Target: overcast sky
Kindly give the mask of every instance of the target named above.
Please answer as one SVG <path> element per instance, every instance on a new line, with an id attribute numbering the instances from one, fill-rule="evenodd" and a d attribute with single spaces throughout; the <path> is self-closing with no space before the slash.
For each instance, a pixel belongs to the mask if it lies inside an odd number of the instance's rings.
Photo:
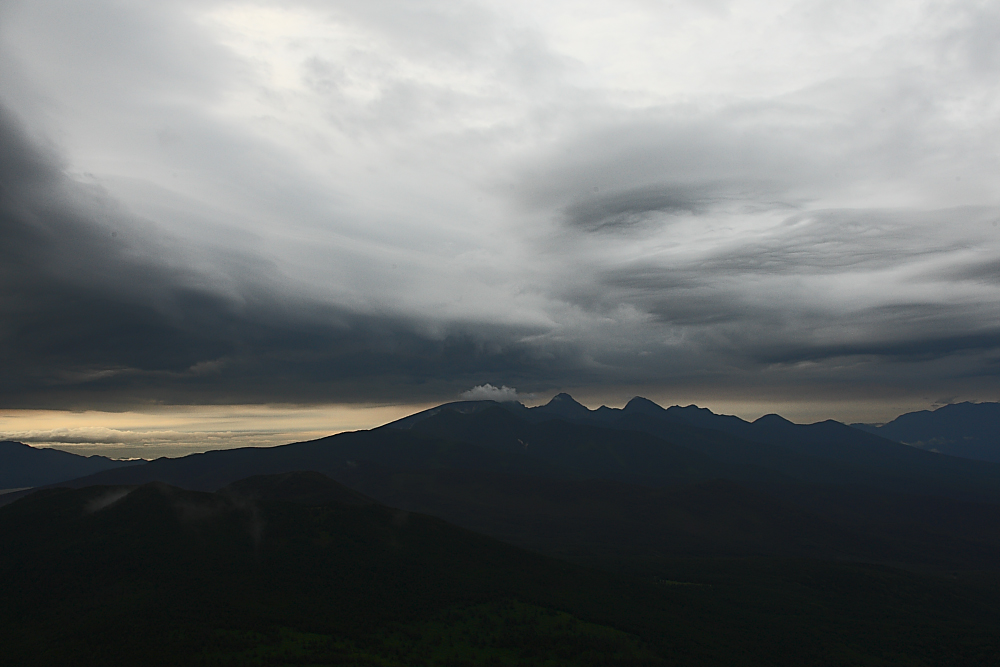
<path id="1" fill-rule="evenodd" d="M 622 402 L 636 393 L 669 402 L 847 405 L 866 415 L 954 400 L 1000 400 L 1000 3 L 985 1 L 812 1 L 406 2 L 2 1 L 0 15 L 0 408 L 128 410 L 170 404 L 416 405 L 448 400 L 488 383 L 530 399 L 568 390 L 592 404 Z"/>

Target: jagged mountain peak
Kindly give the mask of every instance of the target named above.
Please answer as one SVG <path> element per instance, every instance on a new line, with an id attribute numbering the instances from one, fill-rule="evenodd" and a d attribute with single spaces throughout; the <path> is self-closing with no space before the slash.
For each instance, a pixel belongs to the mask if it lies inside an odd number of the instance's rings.
<path id="1" fill-rule="evenodd" d="M 559 393 L 552 398 L 548 403 L 541 407 L 545 411 L 565 415 L 573 416 L 589 414 L 590 410 L 585 406 L 576 401 L 572 396 L 567 393 Z"/>
<path id="2" fill-rule="evenodd" d="M 664 408 L 652 401 L 643 397 L 634 396 L 624 407 L 622 412 L 658 415 L 664 412 Z"/>
<path id="3" fill-rule="evenodd" d="M 762 416 L 752 422 L 753 424 L 762 425 L 794 425 L 792 422 L 777 414 L 771 413 Z"/>
<path id="4" fill-rule="evenodd" d="M 694 404 L 690 404 L 686 406 L 671 406 L 670 410 L 678 411 L 693 412 L 697 412 L 703 414 L 716 414 L 708 408 L 701 407 Z"/>

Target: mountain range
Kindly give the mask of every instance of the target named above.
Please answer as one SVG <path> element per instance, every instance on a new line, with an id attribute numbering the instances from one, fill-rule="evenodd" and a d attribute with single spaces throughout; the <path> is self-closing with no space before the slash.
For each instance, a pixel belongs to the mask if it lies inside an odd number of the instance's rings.
<path id="1" fill-rule="evenodd" d="M 800 426 L 773 415 L 749 422 L 694 407 L 666 409 L 636 397 L 621 409 L 588 409 L 562 393 L 544 406 L 529 408 L 515 402 L 469 401 L 441 405 L 378 428 L 277 447 L 223 450 L 108 469 L 58 484 L 69 487 L 163 483 L 210 493 L 247 476 L 314 470 L 388 505 L 435 516 L 513 544 L 589 564 L 655 568 L 657 554 L 708 556 L 804 556 L 921 567 L 985 569 L 1000 561 L 1000 464 L 973 461 L 908 446 L 832 421 Z M 11 503 L 27 491 L 0 496 L 0 501 Z"/>
<path id="2" fill-rule="evenodd" d="M 562 393 L 544 406 L 530 408 L 514 402 L 464 401 L 438 406 L 375 429 L 275 447 L 223 450 L 107 468 L 31 490 L 0 495 L 0 573 L 7 624 L 22 637 L 7 648 L 28 656 L 46 650 L 56 665 L 72 650 L 101 659 L 92 618 L 105 614 L 127 625 L 129 609 L 152 618 L 111 662 L 142 661 L 152 643 L 178 662 L 246 665 L 253 649 L 259 664 L 409 664 L 543 664 L 561 650 L 567 664 L 991 664 L 1000 651 L 1000 464 L 945 455 L 834 421 L 799 426 L 772 414 L 750 422 L 692 406 L 666 408 L 637 397 L 621 409 L 589 409 Z M 510 635 L 478 648 L 459 638 L 489 622 L 521 624 L 547 648 L 534 657 L 515 652 Z M 66 622 L 64 638 L 49 647 L 45 628 L 52 610 L 63 605 Z M 425 636 L 467 653 L 435 653 Z M 396 535 L 397 524 L 413 527 L 412 543 Z M 168 595 L 162 614 L 148 605 Z M 337 555 L 319 547 L 339 543 Z M 585 645 L 605 646 L 588 655 Z"/>

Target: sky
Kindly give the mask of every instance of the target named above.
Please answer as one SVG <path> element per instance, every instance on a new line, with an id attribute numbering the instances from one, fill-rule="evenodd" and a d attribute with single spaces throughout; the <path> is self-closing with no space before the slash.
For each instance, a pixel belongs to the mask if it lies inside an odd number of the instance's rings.
<path id="1" fill-rule="evenodd" d="M 377 424 L 436 403 L 467 397 L 516 398 L 532 405 L 565 390 L 593 408 L 642 395 L 666 405 L 693 403 L 750 418 L 774 411 L 797 420 L 886 421 L 903 412 L 964 400 L 1000 400 L 1000 4 L 984 1 L 815 1 L 413 2 L 281 2 L 0 0 L 0 437 L 121 454 L 266 444 Z"/>

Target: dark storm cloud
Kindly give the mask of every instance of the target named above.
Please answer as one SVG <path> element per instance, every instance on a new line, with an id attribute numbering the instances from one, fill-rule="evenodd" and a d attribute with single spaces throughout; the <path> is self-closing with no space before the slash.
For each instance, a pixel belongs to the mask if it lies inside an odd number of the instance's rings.
<path id="1" fill-rule="evenodd" d="M 518 340 L 536 330 L 454 324 L 433 335 L 421 334 L 421 323 L 396 316 L 366 315 L 281 293 L 272 265 L 214 248 L 186 248 L 123 211 L 101 190 L 65 177 L 55 156 L 37 150 L 7 111 L 0 108 L 0 261 L 2 267 L 0 356 L 5 372 L 0 398 L 5 408 L 157 402 L 358 401 L 450 396 L 485 376 L 511 382 L 571 363 L 574 350 L 549 348 L 544 359 Z M 212 256 L 225 279 L 184 267 L 183 255 Z"/>
<path id="2" fill-rule="evenodd" d="M 936 337 L 926 336 L 910 339 L 905 338 L 889 341 L 865 341 L 856 343 L 819 346 L 786 345 L 779 347 L 764 348 L 757 351 L 757 360 L 763 364 L 791 364 L 809 361 L 821 361 L 848 357 L 876 359 L 882 362 L 923 362 L 951 357 L 963 353 L 993 353 L 980 357 L 980 373 L 987 375 L 993 375 L 1000 371 L 996 357 L 1000 349 L 1000 327 L 982 333 Z"/>
<path id="3" fill-rule="evenodd" d="M 849 357 L 877 359 L 888 362 L 921 362 L 943 359 L 960 354 L 973 354 L 983 362 L 982 371 L 996 364 L 989 360 L 1000 355 L 1000 323 L 990 320 L 972 321 L 964 305 L 915 302 L 887 305 L 862 309 L 852 313 L 847 326 L 866 332 L 852 340 L 846 337 L 836 342 L 808 339 L 801 332 L 831 327 L 830 323 L 822 321 L 823 313 L 804 314 L 796 327 L 799 331 L 779 341 L 762 338 L 743 342 L 761 364 L 789 364 Z M 954 322 L 961 322 L 964 326 L 956 327 Z"/>
<path id="4" fill-rule="evenodd" d="M 768 3 L 705 13 L 702 3 L 588 3 L 247 2 L 80 3 L 38 0 L 0 4 L 0 77 L 5 101 L 37 136 L 56 138 L 57 154 L 4 118 L 0 175 L 0 352 L 3 405 L 88 405 L 136 402 L 311 402 L 432 400 L 487 385 L 527 392 L 574 386 L 734 387 L 844 380 L 845 395 L 878 379 L 913 392 L 996 367 L 995 322 L 1000 321 L 996 101 L 997 8 L 965 0 L 908 9 L 886 4 Z"/>

